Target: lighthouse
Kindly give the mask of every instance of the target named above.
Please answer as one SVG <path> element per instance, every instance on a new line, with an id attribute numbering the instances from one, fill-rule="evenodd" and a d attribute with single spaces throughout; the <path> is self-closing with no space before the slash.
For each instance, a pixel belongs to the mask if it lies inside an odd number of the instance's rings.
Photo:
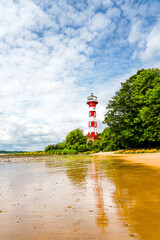
<path id="1" fill-rule="evenodd" d="M 88 98 L 87 96 L 87 103 L 89 106 L 89 120 L 88 127 L 89 129 L 88 134 L 87 143 L 90 141 L 92 141 L 94 144 L 96 140 L 99 140 L 98 135 L 97 129 L 96 112 L 96 106 L 98 103 L 97 97 L 93 95 L 93 93 L 91 93 L 91 94 Z"/>

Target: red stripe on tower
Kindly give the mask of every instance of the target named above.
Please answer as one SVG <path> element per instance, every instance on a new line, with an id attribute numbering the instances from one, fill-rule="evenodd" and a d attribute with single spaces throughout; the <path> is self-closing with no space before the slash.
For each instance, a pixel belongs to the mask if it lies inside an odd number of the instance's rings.
<path id="1" fill-rule="evenodd" d="M 91 93 L 91 95 L 87 98 L 88 100 L 87 99 L 87 103 L 89 106 L 89 121 L 88 126 L 89 130 L 88 133 L 87 144 L 90 140 L 94 143 L 97 140 L 99 140 L 98 135 L 97 128 L 96 111 L 96 106 L 98 103 L 97 97 L 93 95 L 93 93 Z"/>

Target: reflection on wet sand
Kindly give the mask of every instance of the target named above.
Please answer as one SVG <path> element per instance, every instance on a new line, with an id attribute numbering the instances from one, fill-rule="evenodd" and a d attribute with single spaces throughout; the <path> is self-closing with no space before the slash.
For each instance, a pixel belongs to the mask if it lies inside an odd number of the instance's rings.
<path id="1" fill-rule="evenodd" d="M 98 168 L 97 159 L 94 159 L 92 163 L 92 168 L 89 169 L 93 172 L 92 173 L 93 185 L 94 194 L 96 199 L 96 208 L 97 214 L 96 218 L 97 226 L 101 228 L 103 233 L 105 232 L 105 229 L 108 225 L 108 220 L 106 214 L 106 212 L 104 206 L 103 194 L 103 190 L 102 186 L 100 173 Z"/>
<path id="2" fill-rule="evenodd" d="M 138 236 L 139 239 L 146 240 L 152 240 L 160 239 L 160 228 L 159 230 L 160 222 L 160 170 L 147 167 L 135 164 L 131 164 L 123 161 L 114 159 L 109 161 L 103 159 L 100 162 L 101 169 L 103 169 L 106 173 L 106 177 L 110 179 L 114 183 L 115 187 L 115 191 L 113 196 L 115 203 L 117 207 L 117 212 L 121 218 L 122 224 L 130 230 L 132 236 Z"/>
<path id="3" fill-rule="evenodd" d="M 79 186 L 83 186 L 81 185 L 85 184 L 87 175 L 88 175 L 88 164 L 91 164 L 91 159 L 86 159 L 86 161 L 85 162 L 83 158 L 78 158 L 74 157 L 76 158 L 67 159 L 65 163 L 66 167 L 66 172 L 68 177 L 71 181 L 73 185 Z"/>
<path id="4" fill-rule="evenodd" d="M 101 158 L 99 156 L 91 158 L 78 157 L 66 158 L 53 158 L 45 160 L 36 160 L 21 162 L 0 163 L 0 239 L 5 240 L 33 240 L 60 240 L 72 239 L 103 240 L 128 240 L 132 238 L 142 240 L 156 240 L 160 239 L 160 233 L 159 229 L 160 221 L 160 170 L 148 168 L 140 165 L 132 164 L 113 158 Z"/>

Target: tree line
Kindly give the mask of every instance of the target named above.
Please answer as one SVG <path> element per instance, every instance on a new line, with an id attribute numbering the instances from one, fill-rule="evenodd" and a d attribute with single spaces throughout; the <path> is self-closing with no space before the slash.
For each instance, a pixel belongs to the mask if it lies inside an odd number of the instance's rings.
<path id="1" fill-rule="evenodd" d="M 121 149 L 138 148 L 145 148 L 160 147 L 160 70 L 157 68 L 153 68 L 151 69 L 146 69 L 138 70 L 136 74 L 133 75 L 123 83 L 121 83 L 121 88 L 115 94 L 109 102 L 106 108 L 106 112 L 103 123 L 106 124 L 106 128 L 104 130 L 99 136 L 99 141 L 96 141 L 94 145 L 91 141 L 86 145 L 87 140 L 87 136 L 84 135 L 82 130 L 76 129 L 70 132 L 66 137 L 65 141 L 61 143 L 57 144 L 50 145 L 46 147 L 45 151 L 51 151 L 56 154 L 57 153 L 74 154 L 78 152 L 88 152 L 92 151 L 97 152 L 101 150 L 104 151 L 109 151 Z"/>
<path id="2" fill-rule="evenodd" d="M 90 151 L 98 152 L 100 150 L 99 147 L 99 141 L 97 141 L 94 145 L 91 140 L 88 144 L 86 144 L 87 140 L 87 135 L 85 135 L 83 134 L 83 130 L 79 129 L 76 129 L 72 131 L 67 134 L 65 141 L 57 144 L 48 145 L 45 149 L 45 151 L 51 154 L 57 154 L 55 155 L 64 154 L 62 155 L 69 154 L 75 154 L 79 152 L 83 152 L 90 153 Z"/>

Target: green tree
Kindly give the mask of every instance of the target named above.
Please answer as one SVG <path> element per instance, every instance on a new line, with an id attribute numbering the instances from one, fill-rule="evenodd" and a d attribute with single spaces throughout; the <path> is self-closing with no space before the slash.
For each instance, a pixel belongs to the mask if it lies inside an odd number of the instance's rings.
<path id="1" fill-rule="evenodd" d="M 66 137 L 65 143 L 67 147 L 72 146 L 76 144 L 77 144 L 77 146 L 78 148 L 78 145 L 85 144 L 86 142 L 86 138 L 83 134 L 83 131 L 79 129 L 76 129 L 68 133 L 68 135 Z"/>
<path id="2" fill-rule="evenodd" d="M 92 141 L 90 140 L 87 145 L 88 150 L 90 151 L 94 149 L 94 146 Z"/>
<path id="3" fill-rule="evenodd" d="M 110 145 L 110 150 L 113 149 L 114 150 L 118 148 L 154 146 L 158 145 L 160 141 L 160 69 L 144 69 L 137 71 L 137 73 L 129 78 L 125 83 L 121 83 L 121 88 L 109 102 L 107 107 L 107 111 L 104 122 L 108 125 L 108 129 L 102 138 L 102 144 Z"/>
<path id="4" fill-rule="evenodd" d="M 45 148 L 45 152 L 52 150 L 56 149 L 55 148 L 54 143 L 53 145 L 49 145 Z"/>
<path id="5" fill-rule="evenodd" d="M 119 146 L 117 145 L 117 141 L 115 133 L 113 131 L 112 132 L 110 127 L 109 127 L 108 127 L 104 129 L 101 135 L 100 148 L 101 150 L 105 151 L 116 150 Z"/>
<path id="6" fill-rule="evenodd" d="M 94 151 L 98 151 L 96 152 L 100 151 L 100 141 L 97 140 L 97 142 L 96 140 L 93 146 L 94 148 Z"/>
<path id="7" fill-rule="evenodd" d="M 57 149 L 65 149 L 65 143 L 63 142 L 61 143 L 59 143 L 57 147 L 59 148 Z"/>
<path id="8" fill-rule="evenodd" d="M 78 150 L 79 144 L 78 142 L 73 145 L 69 145 L 68 148 L 75 150 Z"/>
<path id="9" fill-rule="evenodd" d="M 79 152 L 85 152 L 87 149 L 85 144 L 81 144 L 80 146 L 79 144 L 78 151 Z"/>

